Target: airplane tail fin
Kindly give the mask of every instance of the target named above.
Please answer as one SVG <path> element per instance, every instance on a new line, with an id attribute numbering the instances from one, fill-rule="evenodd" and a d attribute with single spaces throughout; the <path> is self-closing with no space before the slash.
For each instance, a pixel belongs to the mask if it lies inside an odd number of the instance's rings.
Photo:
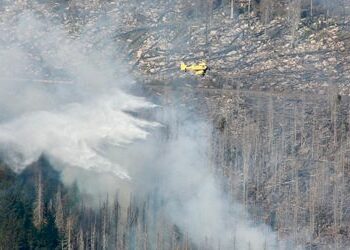
<path id="1" fill-rule="evenodd" d="M 187 66 L 186 65 L 184 62 L 181 62 L 180 69 L 183 71 L 185 71 Z"/>

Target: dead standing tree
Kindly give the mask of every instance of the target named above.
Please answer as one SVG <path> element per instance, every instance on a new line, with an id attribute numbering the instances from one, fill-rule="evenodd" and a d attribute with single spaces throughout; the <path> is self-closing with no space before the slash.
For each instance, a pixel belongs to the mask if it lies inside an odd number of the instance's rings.
<path id="1" fill-rule="evenodd" d="M 40 229 L 44 223 L 44 205 L 45 207 L 44 200 L 44 187 L 42 175 L 42 171 L 40 167 L 39 166 L 37 170 L 36 185 L 36 198 L 34 211 L 33 218 L 33 223 L 37 229 Z"/>
<path id="2" fill-rule="evenodd" d="M 297 33 L 299 26 L 300 21 L 301 5 L 301 0 L 290 0 L 288 7 L 288 17 L 291 33 L 291 47 L 294 48 L 297 37 Z"/>
<path id="3" fill-rule="evenodd" d="M 260 6 L 261 15 L 262 21 L 265 25 L 265 34 L 267 34 L 267 26 L 271 20 L 273 13 L 273 4 L 274 4 L 273 0 L 262 0 Z"/>

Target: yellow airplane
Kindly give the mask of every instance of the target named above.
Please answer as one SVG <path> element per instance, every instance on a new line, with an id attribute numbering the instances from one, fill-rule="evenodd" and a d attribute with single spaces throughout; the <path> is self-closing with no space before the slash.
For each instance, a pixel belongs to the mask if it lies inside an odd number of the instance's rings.
<path id="1" fill-rule="evenodd" d="M 205 75 L 207 70 L 209 69 L 206 63 L 207 62 L 201 62 L 196 64 L 188 65 L 187 65 L 183 62 L 181 62 L 180 68 L 181 70 L 186 72 L 189 71 L 195 74 L 195 75 L 199 75 L 203 76 Z"/>

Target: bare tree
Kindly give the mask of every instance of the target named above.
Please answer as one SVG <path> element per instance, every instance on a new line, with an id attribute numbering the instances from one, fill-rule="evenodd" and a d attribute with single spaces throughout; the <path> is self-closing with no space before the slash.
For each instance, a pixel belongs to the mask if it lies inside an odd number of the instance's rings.
<path id="1" fill-rule="evenodd" d="M 270 21 L 272 17 L 273 11 L 273 0 L 262 0 L 260 5 L 260 9 L 262 16 L 262 20 L 265 25 L 267 25 Z M 265 31 L 266 33 L 266 28 Z"/>
<path id="2" fill-rule="evenodd" d="M 36 198 L 34 211 L 33 222 L 36 228 L 40 229 L 44 223 L 44 198 L 42 174 L 42 171 L 39 167 L 37 172 L 36 189 Z"/>
<path id="3" fill-rule="evenodd" d="M 95 215 L 93 223 L 91 225 L 90 243 L 91 241 L 90 245 L 92 246 L 90 246 L 92 250 L 95 250 L 96 248 L 96 240 L 97 236 L 96 227 L 96 217 Z"/>
<path id="4" fill-rule="evenodd" d="M 74 236 L 73 228 L 74 226 L 74 220 L 72 216 L 69 216 L 67 219 L 66 227 L 67 249 L 70 250 L 74 249 L 74 242 L 73 244 Z"/>
<path id="5" fill-rule="evenodd" d="M 83 227 L 80 227 L 79 232 L 79 240 L 78 244 L 79 244 L 78 246 L 79 250 L 83 250 L 87 249 L 85 247 L 84 235 L 84 232 L 82 228 Z"/>
<path id="6" fill-rule="evenodd" d="M 230 18 L 233 19 L 234 15 L 234 0 L 231 0 L 230 3 Z"/>
<path id="7" fill-rule="evenodd" d="M 109 203 L 108 196 L 102 207 L 102 228 L 102 249 L 106 249 L 108 248 L 109 234 L 110 219 L 109 210 Z"/>
<path id="8" fill-rule="evenodd" d="M 61 234 L 64 230 L 64 217 L 62 200 L 61 187 L 59 186 L 56 194 L 55 203 L 55 222 L 56 226 Z"/>
<path id="9" fill-rule="evenodd" d="M 295 42 L 297 38 L 297 32 L 299 25 L 300 21 L 301 5 L 301 0 L 290 0 L 288 7 L 288 17 L 290 25 L 291 35 L 291 45 L 294 49 L 295 45 Z"/>
<path id="10" fill-rule="evenodd" d="M 313 0 L 310 0 L 310 15 L 312 19 L 313 16 Z"/>

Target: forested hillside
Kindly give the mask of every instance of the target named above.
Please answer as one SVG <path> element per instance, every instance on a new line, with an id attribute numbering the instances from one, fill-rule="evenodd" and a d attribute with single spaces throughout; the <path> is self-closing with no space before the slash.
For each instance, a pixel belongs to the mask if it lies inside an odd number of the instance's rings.
<path id="1" fill-rule="evenodd" d="M 350 2 L 346 0 L 168 0 L 59 0 L 41 1 L 18 0 L 0 2 L 0 74 L 4 111 L 0 118 L 0 249 L 269 249 L 348 249 L 350 245 L 350 70 Z M 210 68 L 203 77 L 180 71 L 181 61 L 188 63 L 206 62 Z M 20 88 L 35 88 L 34 92 L 22 92 L 14 97 L 16 82 L 25 83 Z M 24 62 L 13 74 L 11 63 Z M 18 41 L 22 54 L 10 47 Z M 13 100 L 24 105 L 8 105 Z M 131 95 L 119 94 L 119 88 Z M 120 125 L 120 132 L 112 130 Z"/>
<path id="2" fill-rule="evenodd" d="M 1 166 L 1 173 L 0 208 L 1 212 L 0 223 L 0 249 L 166 249 L 191 248 L 189 237 L 183 234 L 176 226 L 166 222 L 166 217 L 159 211 L 160 201 L 155 194 L 147 200 L 137 199 L 137 195 L 133 194 L 130 198 L 129 204 L 120 205 L 117 194 L 113 197 L 104 196 L 100 198 L 100 204 L 96 207 L 91 207 L 90 202 L 91 196 L 81 193 L 76 183 L 70 186 L 63 186 L 59 179 L 59 173 L 53 169 L 44 156 L 19 175 L 17 175 L 4 165 Z"/>

